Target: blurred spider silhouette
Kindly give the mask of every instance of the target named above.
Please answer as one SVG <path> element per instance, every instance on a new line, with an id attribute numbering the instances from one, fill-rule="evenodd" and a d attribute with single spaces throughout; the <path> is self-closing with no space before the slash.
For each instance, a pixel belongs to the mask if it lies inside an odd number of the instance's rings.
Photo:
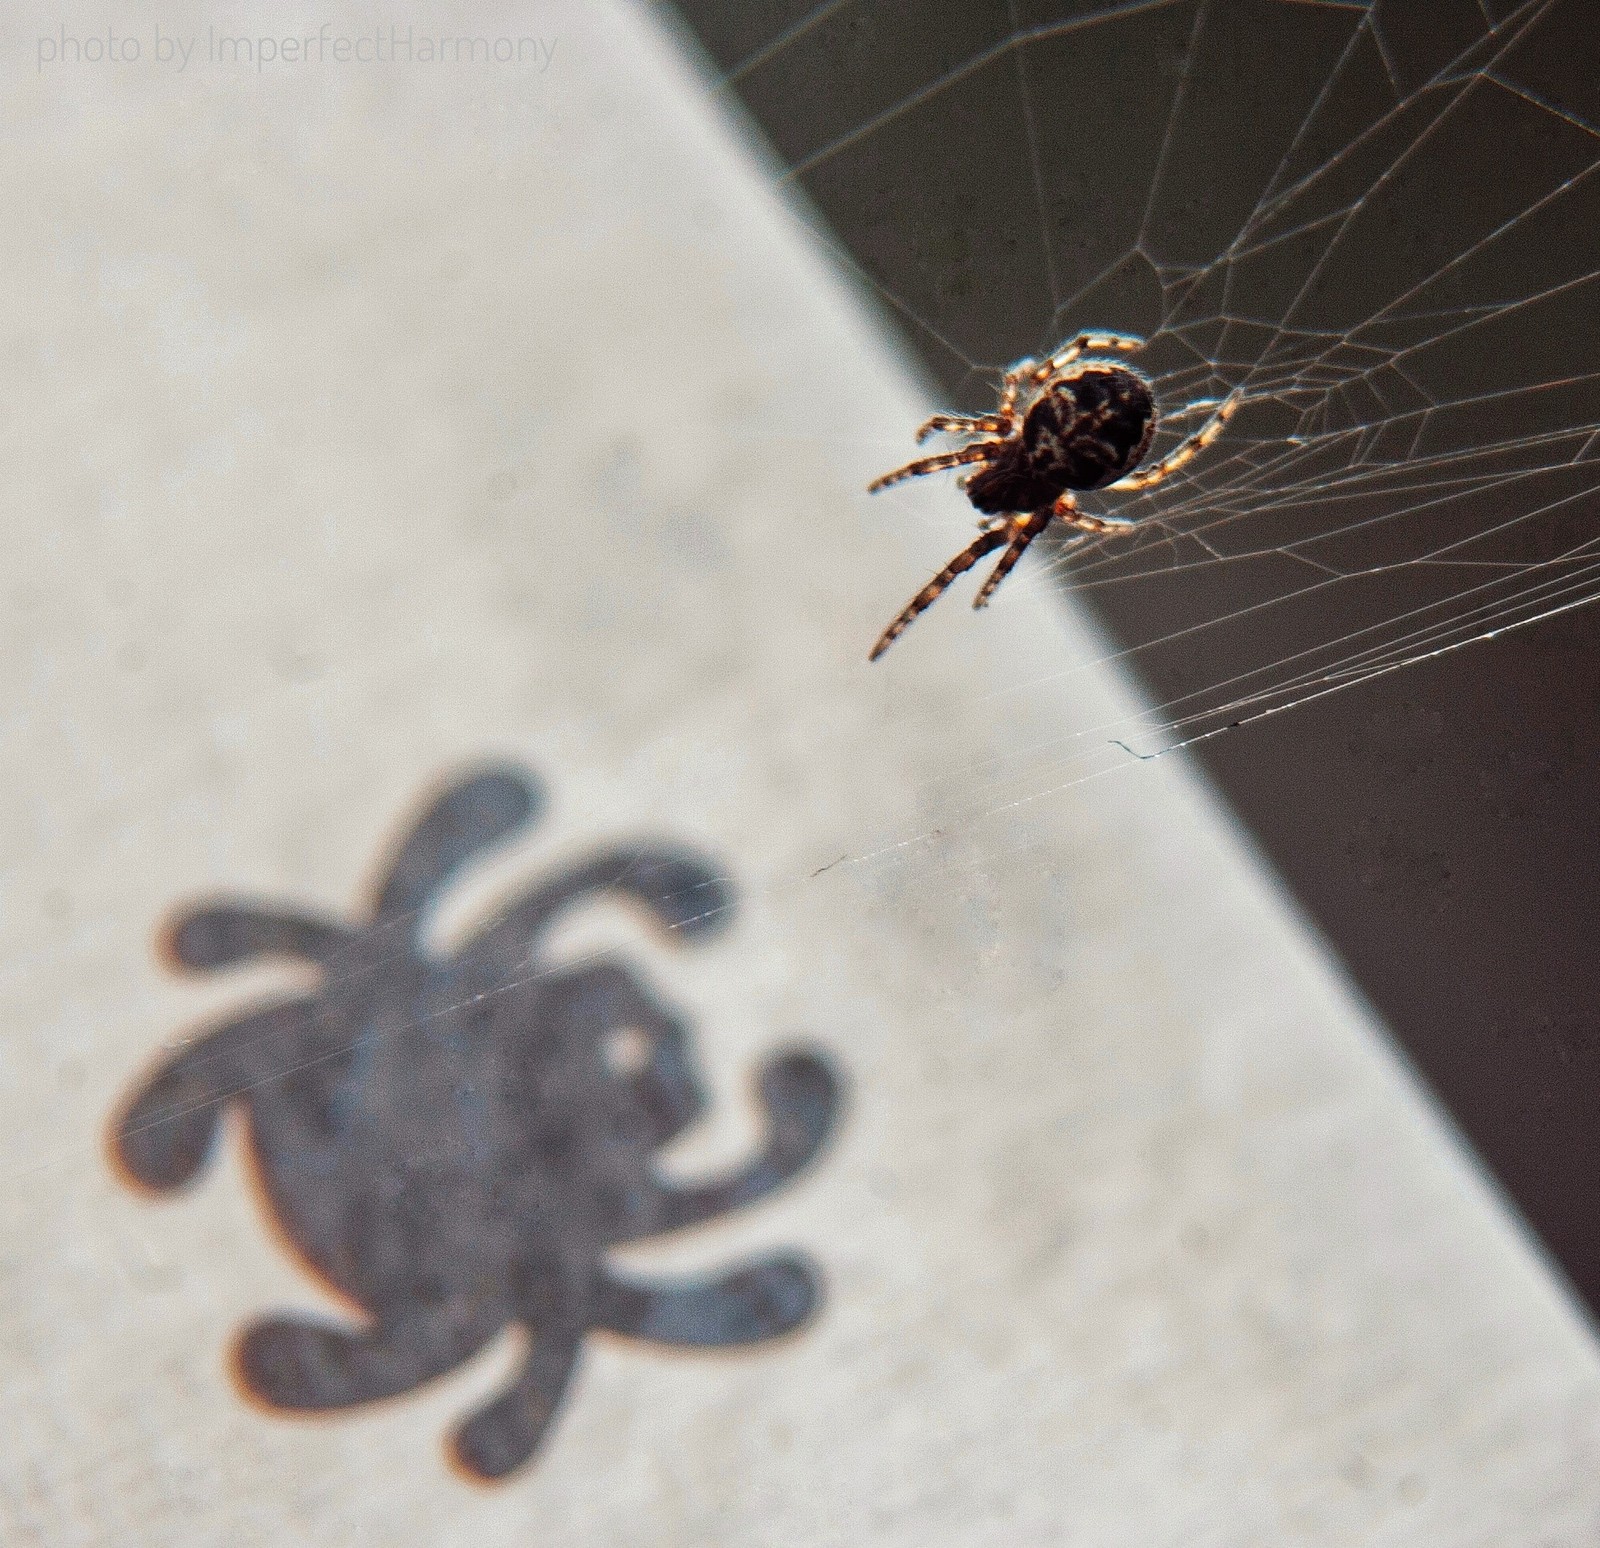
<path id="1" fill-rule="evenodd" d="M 728 888 L 704 862 L 674 850 L 635 846 L 602 852 L 499 911 L 449 955 L 427 949 L 422 935 L 438 891 L 476 851 L 524 826 L 540 805 L 538 788 L 517 773 L 484 772 L 454 784 L 422 814 L 383 873 L 370 914 L 352 925 L 293 909 L 226 902 L 180 915 L 169 937 L 173 956 L 187 967 L 212 971 L 269 955 L 310 963 L 320 971 L 313 993 L 270 1001 L 194 1040 L 147 1075 L 114 1130 L 117 1158 L 143 1186 L 166 1191 L 193 1179 L 207 1158 L 226 1103 L 248 1115 L 249 1156 L 270 1210 L 303 1260 L 360 1313 L 356 1324 L 280 1316 L 250 1325 L 236 1345 L 236 1375 L 249 1394 L 278 1410 L 332 1410 L 400 1394 L 459 1365 L 511 1323 L 531 1334 L 531 1348 L 510 1386 L 466 1421 L 453 1437 L 456 1460 L 479 1478 L 500 1477 L 530 1457 L 561 1401 L 586 1333 L 596 1329 L 678 1348 L 759 1344 L 801 1326 L 818 1300 L 814 1274 L 800 1258 L 782 1253 L 678 1284 L 630 1282 L 607 1267 L 608 1248 L 711 1220 L 770 1193 L 814 1158 L 835 1121 L 838 1084 L 822 1058 L 795 1050 L 766 1062 L 758 1082 L 768 1133 L 764 1149 L 738 1170 L 693 1184 L 671 1185 L 655 1172 L 654 1155 L 705 1109 L 684 1025 L 618 960 L 544 961 L 540 944 L 565 911 L 597 897 L 633 904 L 677 943 L 708 937 L 730 917 Z"/>
<path id="2" fill-rule="evenodd" d="M 874 661 L 963 573 L 996 548 L 1007 549 L 978 592 L 972 606 L 982 608 L 1044 528 L 1056 520 L 1089 535 L 1135 526 L 1128 518 L 1095 516 L 1078 509 L 1073 491 L 1140 491 L 1156 486 L 1216 440 L 1237 405 L 1237 398 L 1196 400 L 1167 417 L 1173 419 L 1209 411 L 1207 423 L 1150 468 L 1136 471 L 1152 444 L 1158 421 L 1151 384 L 1141 373 L 1117 361 L 1082 357 L 1091 350 L 1130 353 L 1143 347 L 1143 340 L 1129 335 L 1083 333 L 1041 362 L 1023 360 L 1006 372 L 997 411 L 981 417 L 934 415 L 918 430 L 918 442 L 939 431 L 984 437 L 956 450 L 917 460 L 872 482 L 871 493 L 943 468 L 980 464 L 961 481 L 968 498 L 982 516 L 980 536 L 936 575 L 889 625 L 868 655 Z"/>

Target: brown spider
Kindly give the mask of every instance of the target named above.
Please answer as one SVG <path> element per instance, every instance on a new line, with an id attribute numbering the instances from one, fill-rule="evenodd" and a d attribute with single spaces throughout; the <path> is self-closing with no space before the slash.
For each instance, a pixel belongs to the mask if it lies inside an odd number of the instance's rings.
<path id="1" fill-rule="evenodd" d="M 970 502 L 983 516 L 979 537 L 940 571 L 889 625 L 868 656 L 873 661 L 961 574 L 999 546 L 1007 550 L 979 590 L 972 606 L 981 609 L 1037 536 L 1056 518 L 1086 535 L 1134 526 L 1129 518 L 1095 516 L 1078 509 L 1072 491 L 1149 489 L 1182 467 L 1216 439 L 1237 406 L 1237 396 L 1194 401 L 1168 418 L 1210 411 L 1207 423 L 1150 468 L 1135 472 L 1153 440 L 1158 418 L 1149 381 L 1131 367 L 1103 359 L 1079 359 L 1088 351 L 1134 352 L 1144 341 L 1128 335 L 1083 333 L 1041 362 L 1025 359 L 1006 372 L 997 411 L 982 417 L 935 415 L 918 430 L 918 442 L 939 431 L 985 436 L 957 450 L 917 460 L 872 482 L 869 493 L 945 467 L 981 464 L 961 481 Z"/>

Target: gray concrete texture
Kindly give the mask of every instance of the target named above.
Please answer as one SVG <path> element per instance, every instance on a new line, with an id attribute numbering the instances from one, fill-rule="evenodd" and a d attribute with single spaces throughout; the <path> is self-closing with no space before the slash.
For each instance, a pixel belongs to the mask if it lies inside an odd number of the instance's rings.
<path id="1" fill-rule="evenodd" d="M 949 596 L 874 667 L 863 659 L 879 628 L 970 529 L 949 487 L 865 498 L 931 405 L 655 14 L 609 2 L 408 15 L 417 31 L 555 40 L 545 65 L 160 62 L 144 19 L 140 62 L 43 64 L 34 45 L 64 20 L 41 7 L 7 21 L 6 504 L 3 1129 L 0 1313 L 9 1409 L 0 1483 L 5 1541 L 48 1544 L 1093 1544 L 1579 1544 L 1600 1533 L 1600 1360 L 1570 1301 L 1273 885 L 1179 758 L 1134 764 L 1108 744 L 1139 712 L 1096 637 L 1026 568 L 980 617 Z M 820 1047 L 848 1089 L 836 1136 L 791 1187 L 746 1211 L 614 1255 L 634 1276 L 690 1276 L 779 1250 L 804 1252 L 827 1289 L 819 1315 L 785 1340 L 728 1353 L 592 1338 L 538 1456 L 503 1483 L 473 1486 L 445 1465 L 440 1439 L 515 1368 L 515 1332 L 414 1394 L 317 1419 L 263 1412 L 228 1381 L 229 1340 L 264 1310 L 340 1315 L 266 1220 L 243 1163 L 238 1112 L 191 1190 L 142 1199 L 107 1160 L 108 1126 L 150 1063 L 189 1033 L 308 982 L 294 963 L 179 979 L 154 954 L 155 930 L 179 903 L 225 891 L 346 915 L 426 792 L 486 760 L 533 770 L 549 793 L 542 824 L 461 875 L 431 928 L 446 942 L 527 883 L 635 834 L 714 856 L 738 894 L 737 915 L 714 939 L 679 950 L 603 903 L 560 925 L 561 960 L 618 952 L 685 1018 L 712 1103 L 662 1164 L 681 1179 L 733 1165 L 762 1143 L 750 1075 L 784 1045 Z M 233 35 L 361 34 L 367 12 L 238 6 L 225 19 Z M 171 8 L 161 27 L 202 47 L 216 14 Z M 1059 744 L 1056 779 L 1014 756 Z"/>

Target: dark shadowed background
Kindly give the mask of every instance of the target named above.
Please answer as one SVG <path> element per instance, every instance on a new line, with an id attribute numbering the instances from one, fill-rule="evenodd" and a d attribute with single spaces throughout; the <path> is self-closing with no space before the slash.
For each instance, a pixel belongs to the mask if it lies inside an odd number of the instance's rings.
<path id="1" fill-rule="evenodd" d="M 680 0 L 731 101 L 741 101 L 952 409 L 984 406 L 1001 367 L 1087 327 L 1144 333 L 1163 402 L 1242 386 L 1249 401 L 1207 465 L 1134 508 L 1164 523 L 1148 540 L 1071 560 L 1070 575 L 1169 723 L 1142 751 L 1186 741 L 1447 1106 L 1590 1303 L 1600 1307 L 1600 1053 L 1592 940 L 1600 904 L 1600 609 L 1585 605 L 1596 592 L 1596 336 L 1600 55 L 1591 14 L 1578 4 L 1306 5 L 1277 0 L 1108 6 L 980 0 L 953 7 L 912 0 Z M 886 577 L 885 619 L 918 578 Z M 959 500 L 948 485 L 919 498 Z"/>

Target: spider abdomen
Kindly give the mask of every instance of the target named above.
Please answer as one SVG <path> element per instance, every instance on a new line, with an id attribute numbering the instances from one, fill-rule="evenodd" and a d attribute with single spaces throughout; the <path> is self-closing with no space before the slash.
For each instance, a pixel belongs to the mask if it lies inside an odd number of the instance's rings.
<path id="1" fill-rule="evenodd" d="M 991 514 L 1030 512 L 1047 506 L 1066 490 L 1096 490 L 1116 481 L 1138 465 L 1149 449 L 1157 420 L 1149 384 L 1135 372 L 1115 365 L 1085 370 L 1049 385 L 1029 407 L 1014 443 L 975 474 L 967 485 L 967 495 L 976 509 Z"/>

